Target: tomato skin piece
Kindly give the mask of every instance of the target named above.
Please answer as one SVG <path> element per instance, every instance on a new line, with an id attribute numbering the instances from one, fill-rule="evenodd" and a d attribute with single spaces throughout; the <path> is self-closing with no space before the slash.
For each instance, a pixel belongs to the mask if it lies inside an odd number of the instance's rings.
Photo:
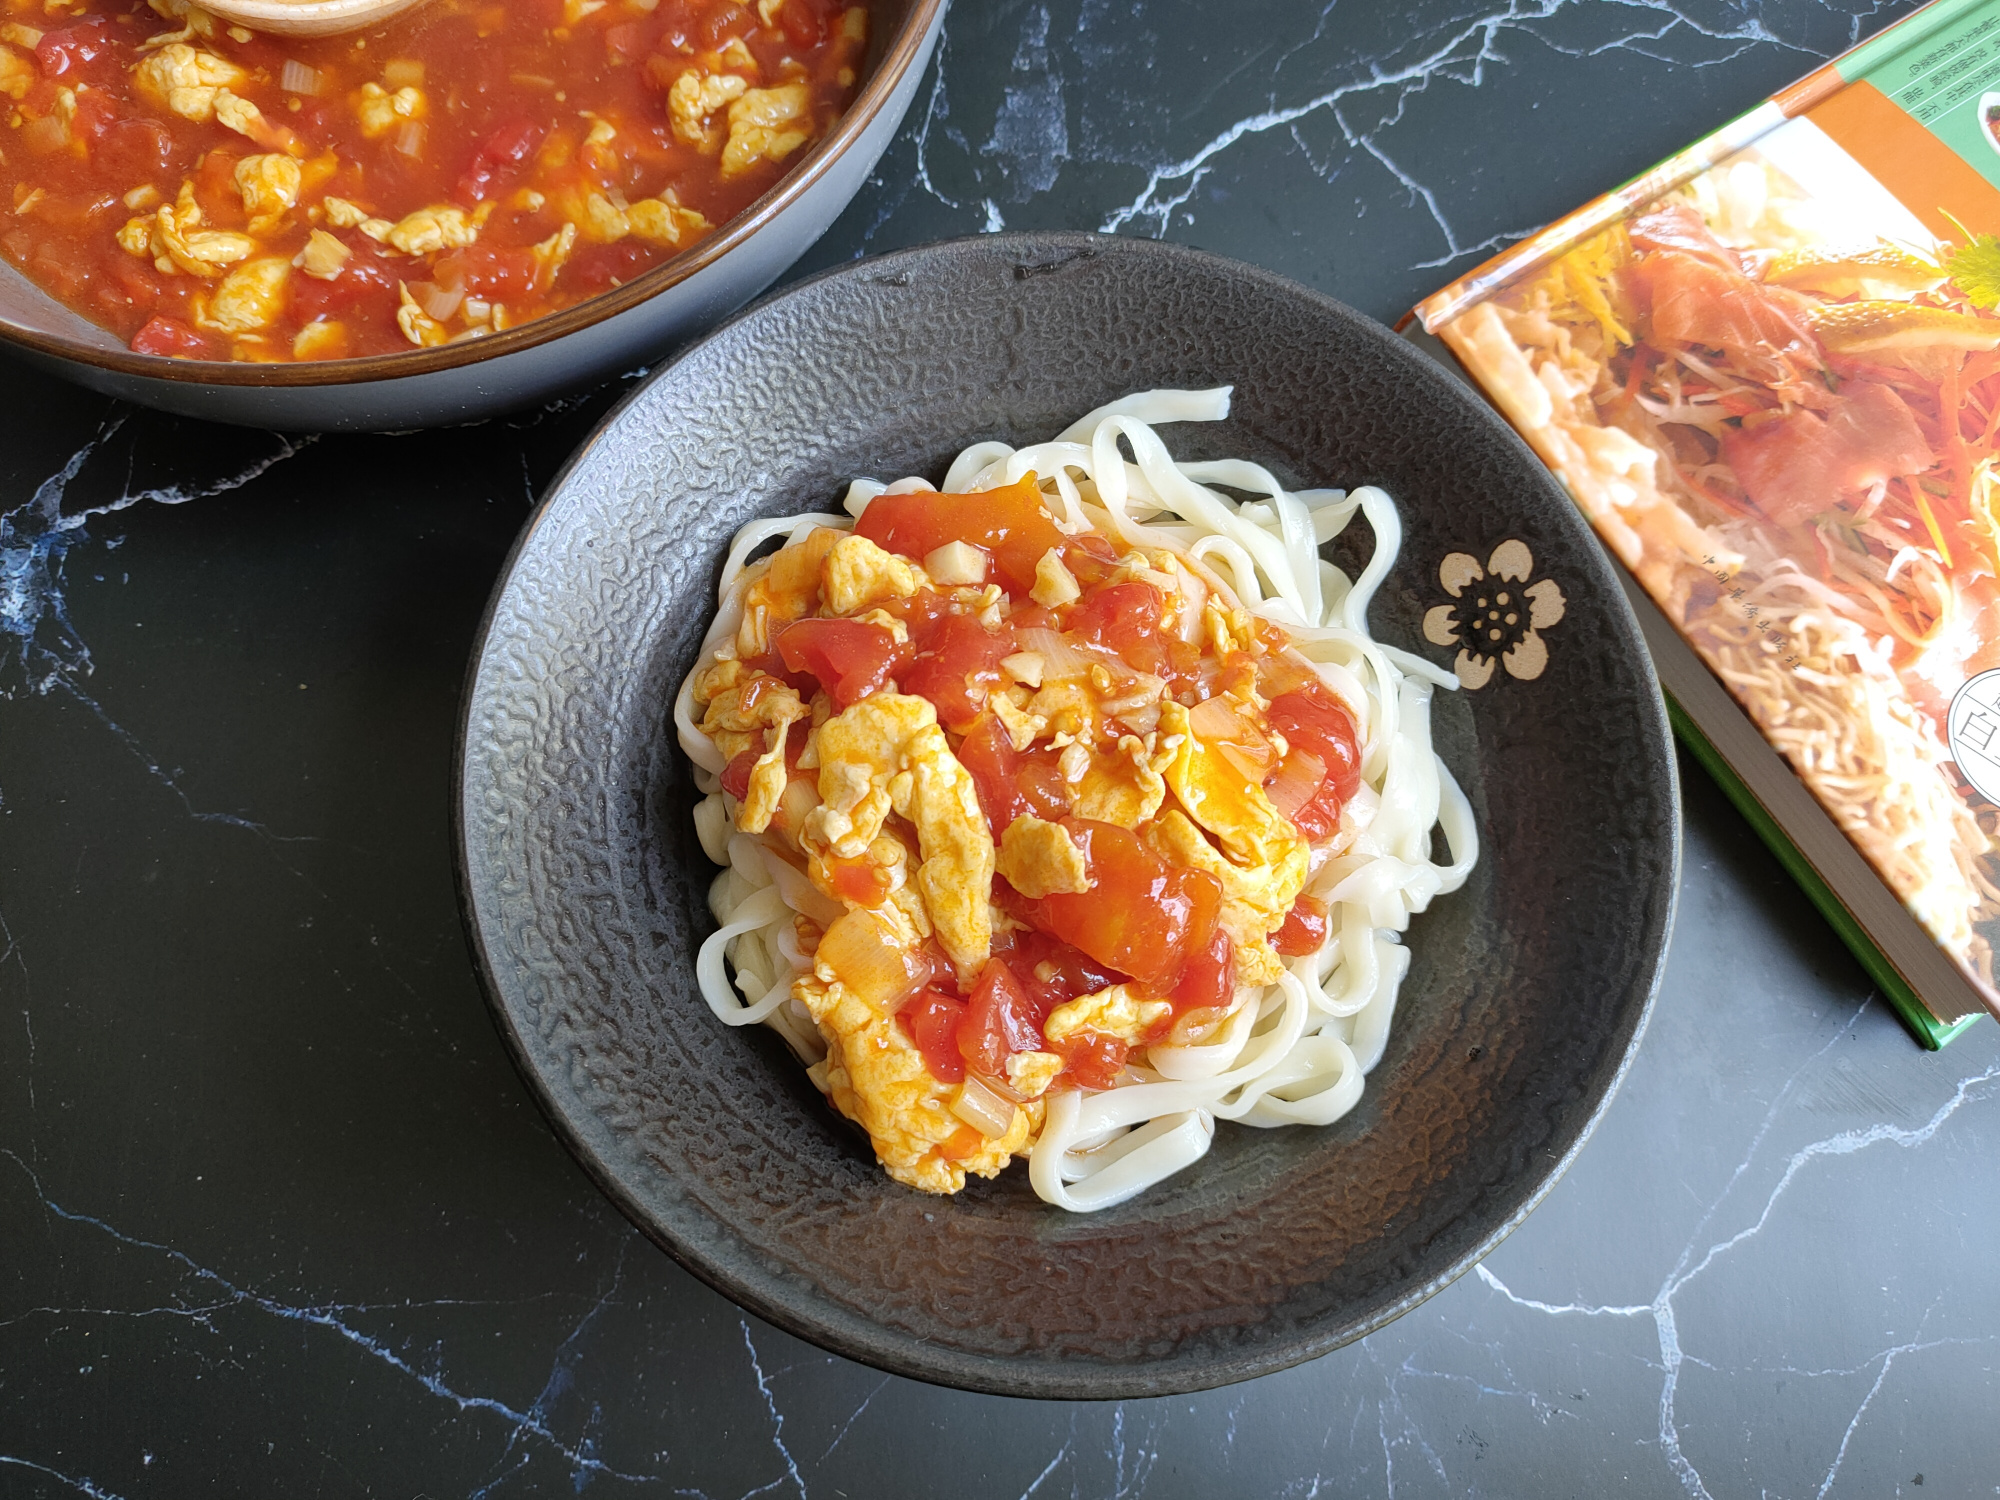
<path id="1" fill-rule="evenodd" d="M 964 1023 L 958 1034 L 958 1048 L 966 1064 L 976 1073 L 1002 1080 L 1007 1056 L 1043 1050 L 1046 1044 L 1041 1028 L 1048 1012 L 1035 1001 L 1006 961 L 992 957 L 985 966 L 966 1006 Z"/>
<path id="2" fill-rule="evenodd" d="M 1325 904 L 1312 897 L 1301 895 L 1271 939 L 1273 947 L 1279 954 L 1294 957 L 1317 952 L 1325 944 L 1328 928 L 1328 916 Z"/>
<path id="3" fill-rule="evenodd" d="M 919 560 L 950 541 L 960 540 L 985 548 L 993 559 L 994 580 L 1011 593 L 1025 594 L 1034 586 L 1037 562 L 1051 548 L 1064 549 L 1069 542 L 1047 511 L 1032 474 L 1014 485 L 971 495 L 922 492 L 879 495 L 869 502 L 853 530 L 889 551 Z"/>
<path id="4" fill-rule="evenodd" d="M 1361 780 L 1360 752 L 1353 722 L 1343 706 L 1315 680 L 1298 689 L 1273 698 L 1266 715 L 1268 725 L 1282 734 L 1290 745 L 1311 751 L 1327 768 L 1321 786 L 1291 818 L 1294 828 L 1310 841 L 1324 838 L 1338 826 L 1342 809 L 1359 788 Z"/>
<path id="5" fill-rule="evenodd" d="M 998 663 L 1016 649 L 1012 632 L 989 633 L 970 615 L 952 614 L 943 616 L 927 634 L 923 648 L 907 668 L 896 675 L 903 691 L 930 699 L 942 724 L 957 733 L 970 729 L 983 708 L 984 691 L 975 702 L 973 689 L 989 689 L 1002 681 Z"/>
<path id="6" fill-rule="evenodd" d="M 1207 948 L 1221 907 L 1221 884 L 1207 872 L 1171 866 L 1147 849 L 1133 833 L 1113 825 L 1072 818 L 1062 822 L 1084 854 L 1091 888 L 1082 894 L 1052 894 L 1037 901 L 1034 924 L 1100 962 L 1128 975 L 1156 996 L 1171 991 L 1192 954 Z"/>
<path id="7" fill-rule="evenodd" d="M 207 338 L 179 319 L 156 315 L 137 331 L 129 345 L 137 352 L 180 358 L 207 359 L 216 357 L 214 349 Z"/>
<path id="8" fill-rule="evenodd" d="M 966 1016 L 967 1006 L 933 987 L 924 990 L 898 1013 L 898 1018 L 921 1053 L 931 1074 L 941 1083 L 962 1083 L 966 1072 L 966 1063 L 959 1047 L 959 1038 Z"/>
<path id="9" fill-rule="evenodd" d="M 900 654 L 893 633 L 881 625 L 841 619 L 808 618 L 789 625 L 776 637 L 778 655 L 791 672 L 808 672 L 824 687 L 838 708 L 845 709 L 883 687 L 897 669 Z"/>

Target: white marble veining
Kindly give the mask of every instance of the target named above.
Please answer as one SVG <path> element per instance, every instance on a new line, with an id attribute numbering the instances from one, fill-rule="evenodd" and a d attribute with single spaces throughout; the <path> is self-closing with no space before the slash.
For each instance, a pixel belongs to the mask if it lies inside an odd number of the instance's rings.
<path id="1" fill-rule="evenodd" d="M 88 784 L 56 762 L 0 778 L 0 813 L 49 796 L 131 798 L 135 847 L 193 820 L 284 853 L 290 917 L 350 979 L 349 1016 L 266 1043 L 180 995 L 172 1023 L 238 1060 L 218 1075 L 251 1097 L 236 1114 L 287 1134 L 311 1195 L 271 1186 L 268 1216 L 245 1216 L 236 1138 L 157 1139 L 180 1079 L 129 1102 L 127 1164 L 81 1158 L 70 1142 L 93 1055 L 134 1046 L 143 1005 L 79 988 L 47 931 L 57 882 L 92 890 L 89 844 L 0 892 L 0 1049 L 0 1493 L 124 1499 L 191 1492 L 224 1468 L 268 1493 L 309 1471 L 325 1494 L 671 1494 L 711 1499 L 937 1493 L 1031 1497 L 1627 1494 L 1721 1499 L 2000 1494 L 1990 1428 L 2000 1304 L 1985 1266 L 2000 1229 L 1989 1165 L 2000 1142 L 2000 1032 L 1982 1024 L 1940 1056 L 1920 1053 L 1712 789 L 1694 777 L 1681 923 L 1653 1030 L 1596 1139 L 1538 1212 L 1470 1276 L 1358 1346 L 1254 1384 L 1175 1400 L 1061 1405 L 979 1398 L 880 1376 L 746 1318 L 685 1276 L 604 1206 L 524 1105 L 459 966 L 454 919 L 366 911 L 325 894 L 396 843 L 357 813 L 282 821 L 195 792 L 175 757 L 152 754 L 120 706 L 141 684 L 99 665 L 79 600 L 128 645 L 148 622 L 117 613 L 115 579 L 166 563 L 123 540 L 152 508 L 287 495 L 318 464 L 394 483 L 407 444 L 449 453 L 454 484 L 519 516 L 589 413 L 571 401 L 468 438 L 284 440 L 133 417 L 77 392 L 63 407 L 75 435 L 21 433 L 0 473 L 0 736 L 31 720 L 118 751 Z M 1520 136 L 1599 69 L 1699 89 L 1709 76 L 1782 82 L 1875 24 L 1874 7 L 1593 0 L 1247 9 L 1217 28 L 1195 1 L 1018 0 L 955 11 L 917 107 L 872 185 L 819 254 L 835 257 L 936 235 L 1055 225 L 1170 236 L 1257 259 L 1384 313 L 1754 98 L 1753 92 L 1575 152 L 1553 187 L 1502 178 Z M 413 1059 L 421 1084 L 358 1090 L 397 1130 L 378 1177 L 342 1080 Z M 214 976 L 213 994 L 288 1003 L 282 962 Z M 69 1436 L 7 1419 L 32 1387 L 75 1420 Z M 265 1067 L 316 1102 L 259 1096 Z M 113 923 L 162 889 L 135 876 Z M 446 1142 L 437 1159 L 396 1154 L 427 1132 Z M 317 1063 L 345 1035 L 366 1051 Z"/>

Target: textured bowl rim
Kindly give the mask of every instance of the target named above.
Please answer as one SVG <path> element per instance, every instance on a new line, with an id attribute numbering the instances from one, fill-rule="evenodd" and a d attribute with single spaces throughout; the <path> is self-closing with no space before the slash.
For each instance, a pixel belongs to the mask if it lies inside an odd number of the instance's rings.
<path id="1" fill-rule="evenodd" d="M 743 244 L 804 195 L 857 142 L 882 111 L 927 44 L 950 0 L 911 0 L 903 24 L 855 100 L 806 156 L 759 198 L 726 222 L 715 234 L 626 283 L 598 293 L 574 305 L 483 338 L 350 359 L 266 364 L 241 361 L 189 360 L 105 347 L 0 320 L 0 347 L 11 344 L 51 357 L 129 375 L 199 385 L 294 388 L 357 385 L 459 368 L 532 348 L 607 320 L 695 276 Z"/>
<path id="2" fill-rule="evenodd" d="M 472 641 L 454 746 L 451 819 L 456 881 L 464 936 L 491 1017 L 512 1063 L 550 1125 L 587 1177 L 642 1234 L 702 1283 L 760 1319 L 823 1350 L 895 1375 L 982 1394 L 1017 1398 L 1089 1401 L 1140 1399 L 1191 1394 L 1269 1375 L 1312 1361 L 1375 1333 L 1425 1302 L 1480 1264 L 1542 1204 L 1590 1141 L 1632 1067 L 1655 1010 L 1677 914 L 1683 846 L 1680 778 L 1667 711 L 1635 614 L 1606 553 L 1595 551 L 1605 609 L 1641 664 L 1647 686 L 1643 729 L 1663 765 L 1668 834 L 1660 893 L 1647 917 L 1656 937 L 1642 997 L 1626 1017 L 1624 1047 L 1572 1140 L 1519 1205 L 1451 1263 L 1367 1317 L 1312 1336 L 1203 1362 L 1158 1361 L 1115 1368 L 1082 1362 L 1063 1374 L 1054 1358 L 1000 1359 L 929 1343 L 854 1314 L 842 1328 L 789 1302 L 777 1281 L 709 1256 L 651 1213 L 598 1155 L 541 1076 L 496 980 L 474 903 L 465 792 L 475 692 L 498 610 L 520 558 L 572 476 L 625 413 L 655 382 L 668 379 L 710 343 L 792 295 L 839 278 L 884 279 L 904 264 L 965 250 L 1017 252 L 1017 275 L 1095 253 L 1157 255 L 1191 263 L 1319 304 L 1422 363 L 1448 382 L 1458 378 L 1387 328 L 1336 299 L 1273 271 L 1171 242 L 1071 231 L 1025 231 L 951 238 L 847 262 L 769 293 L 720 323 L 638 384 L 610 409 L 550 481 L 506 556 Z M 1515 450 L 1581 528 L 1588 526 L 1540 460 L 1507 422 L 1464 381 L 1472 408 L 1488 414 L 1498 436 Z"/>

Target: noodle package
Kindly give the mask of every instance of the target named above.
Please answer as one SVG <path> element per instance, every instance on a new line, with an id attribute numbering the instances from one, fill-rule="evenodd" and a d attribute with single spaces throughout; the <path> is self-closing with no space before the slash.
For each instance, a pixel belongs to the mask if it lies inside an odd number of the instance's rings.
<path id="1" fill-rule="evenodd" d="M 1536 234 L 1420 304 L 1415 317 L 1444 343 L 1552 469 L 1643 592 L 1635 597 L 1681 732 L 1841 932 L 1923 1043 L 1940 1046 L 1984 1009 L 2000 1014 L 1993 950 L 2000 937 L 2000 2 L 1938 0 L 1657 168 Z"/>

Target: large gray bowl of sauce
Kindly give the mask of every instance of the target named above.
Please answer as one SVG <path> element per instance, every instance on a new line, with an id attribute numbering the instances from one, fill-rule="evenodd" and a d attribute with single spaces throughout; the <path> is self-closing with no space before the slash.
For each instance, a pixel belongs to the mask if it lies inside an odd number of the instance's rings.
<path id="1" fill-rule="evenodd" d="M 136 351 L 46 293 L 5 257 L 0 255 L 0 346 L 28 364 L 108 395 L 186 416 L 286 431 L 400 430 L 476 421 L 633 368 L 703 330 L 768 287 L 820 236 L 850 201 L 891 140 L 914 95 L 943 22 L 948 0 L 870 0 L 871 34 L 853 103 L 768 191 L 695 245 L 631 279 L 559 311 L 481 338 L 358 358 L 269 364 L 174 358 Z"/>

